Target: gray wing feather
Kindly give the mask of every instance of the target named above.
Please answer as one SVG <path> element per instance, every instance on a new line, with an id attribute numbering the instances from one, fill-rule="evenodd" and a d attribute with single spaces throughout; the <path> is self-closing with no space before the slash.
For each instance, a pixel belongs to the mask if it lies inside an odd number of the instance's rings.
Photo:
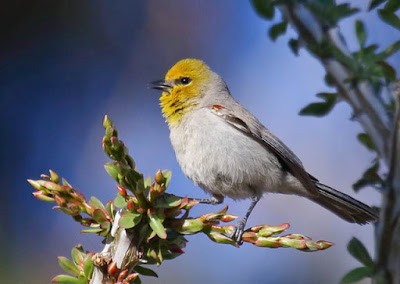
<path id="1" fill-rule="evenodd" d="M 246 123 L 245 119 L 239 117 L 233 114 L 230 110 L 218 105 L 212 105 L 211 109 L 213 113 L 226 121 L 230 125 L 241 131 L 261 144 L 277 156 L 279 160 L 285 164 L 293 176 L 297 178 L 310 193 L 319 194 L 317 189 L 312 181 L 316 179 L 307 173 L 301 162 L 293 152 L 282 142 L 260 123 L 257 119 L 250 115 L 250 121 Z"/>

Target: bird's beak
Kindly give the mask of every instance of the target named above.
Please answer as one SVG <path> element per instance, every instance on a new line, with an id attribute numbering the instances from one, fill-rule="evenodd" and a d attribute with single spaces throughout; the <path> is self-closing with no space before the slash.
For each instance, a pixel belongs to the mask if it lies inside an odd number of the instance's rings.
<path id="1" fill-rule="evenodd" d="M 172 87 L 172 85 L 166 81 L 164 80 L 160 80 L 152 82 L 149 85 L 150 88 L 155 89 L 161 90 L 165 92 L 168 92 Z"/>

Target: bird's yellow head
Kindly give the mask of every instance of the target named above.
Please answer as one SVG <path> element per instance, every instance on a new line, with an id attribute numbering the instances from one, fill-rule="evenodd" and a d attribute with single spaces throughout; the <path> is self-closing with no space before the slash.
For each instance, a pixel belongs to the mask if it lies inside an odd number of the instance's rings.
<path id="1" fill-rule="evenodd" d="M 180 122 L 181 118 L 192 108 L 198 104 L 197 99 L 204 93 L 207 88 L 212 72 L 209 68 L 203 61 L 195 59 L 183 59 L 175 64 L 167 73 L 164 80 L 161 80 L 153 83 L 152 87 L 163 91 L 160 99 L 160 103 L 163 115 L 166 119 L 169 125 L 173 125 Z"/>

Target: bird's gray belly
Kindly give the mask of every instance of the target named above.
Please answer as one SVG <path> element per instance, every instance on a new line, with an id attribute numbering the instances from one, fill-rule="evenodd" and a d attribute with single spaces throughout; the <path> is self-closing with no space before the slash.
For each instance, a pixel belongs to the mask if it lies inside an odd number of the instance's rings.
<path id="1" fill-rule="evenodd" d="M 227 123 L 220 118 L 212 114 L 206 114 L 201 121 L 182 124 L 181 128 L 171 129 L 171 141 L 176 153 L 177 160 L 186 176 L 209 193 L 227 196 L 236 199 L 247 198 L 256 195 L 261 195 L 264 191 L 279 192 L 282 182 L 282 173 L 281 166 L 277 158 L 258 142 Z"/>

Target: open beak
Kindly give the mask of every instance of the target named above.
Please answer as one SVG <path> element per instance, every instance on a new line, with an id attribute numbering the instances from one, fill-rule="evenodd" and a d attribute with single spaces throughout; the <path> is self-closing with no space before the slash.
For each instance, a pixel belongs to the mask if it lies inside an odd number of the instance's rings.
<path id="1" fill-rule="evenodd" d="M 151 82 L 149 85 L 150 88 L 155 89 L 161 90 L 165 92 L 167 92 L 173 87 L 169 83 L 164 80 L 159 80 L 157 81 Z"/>

